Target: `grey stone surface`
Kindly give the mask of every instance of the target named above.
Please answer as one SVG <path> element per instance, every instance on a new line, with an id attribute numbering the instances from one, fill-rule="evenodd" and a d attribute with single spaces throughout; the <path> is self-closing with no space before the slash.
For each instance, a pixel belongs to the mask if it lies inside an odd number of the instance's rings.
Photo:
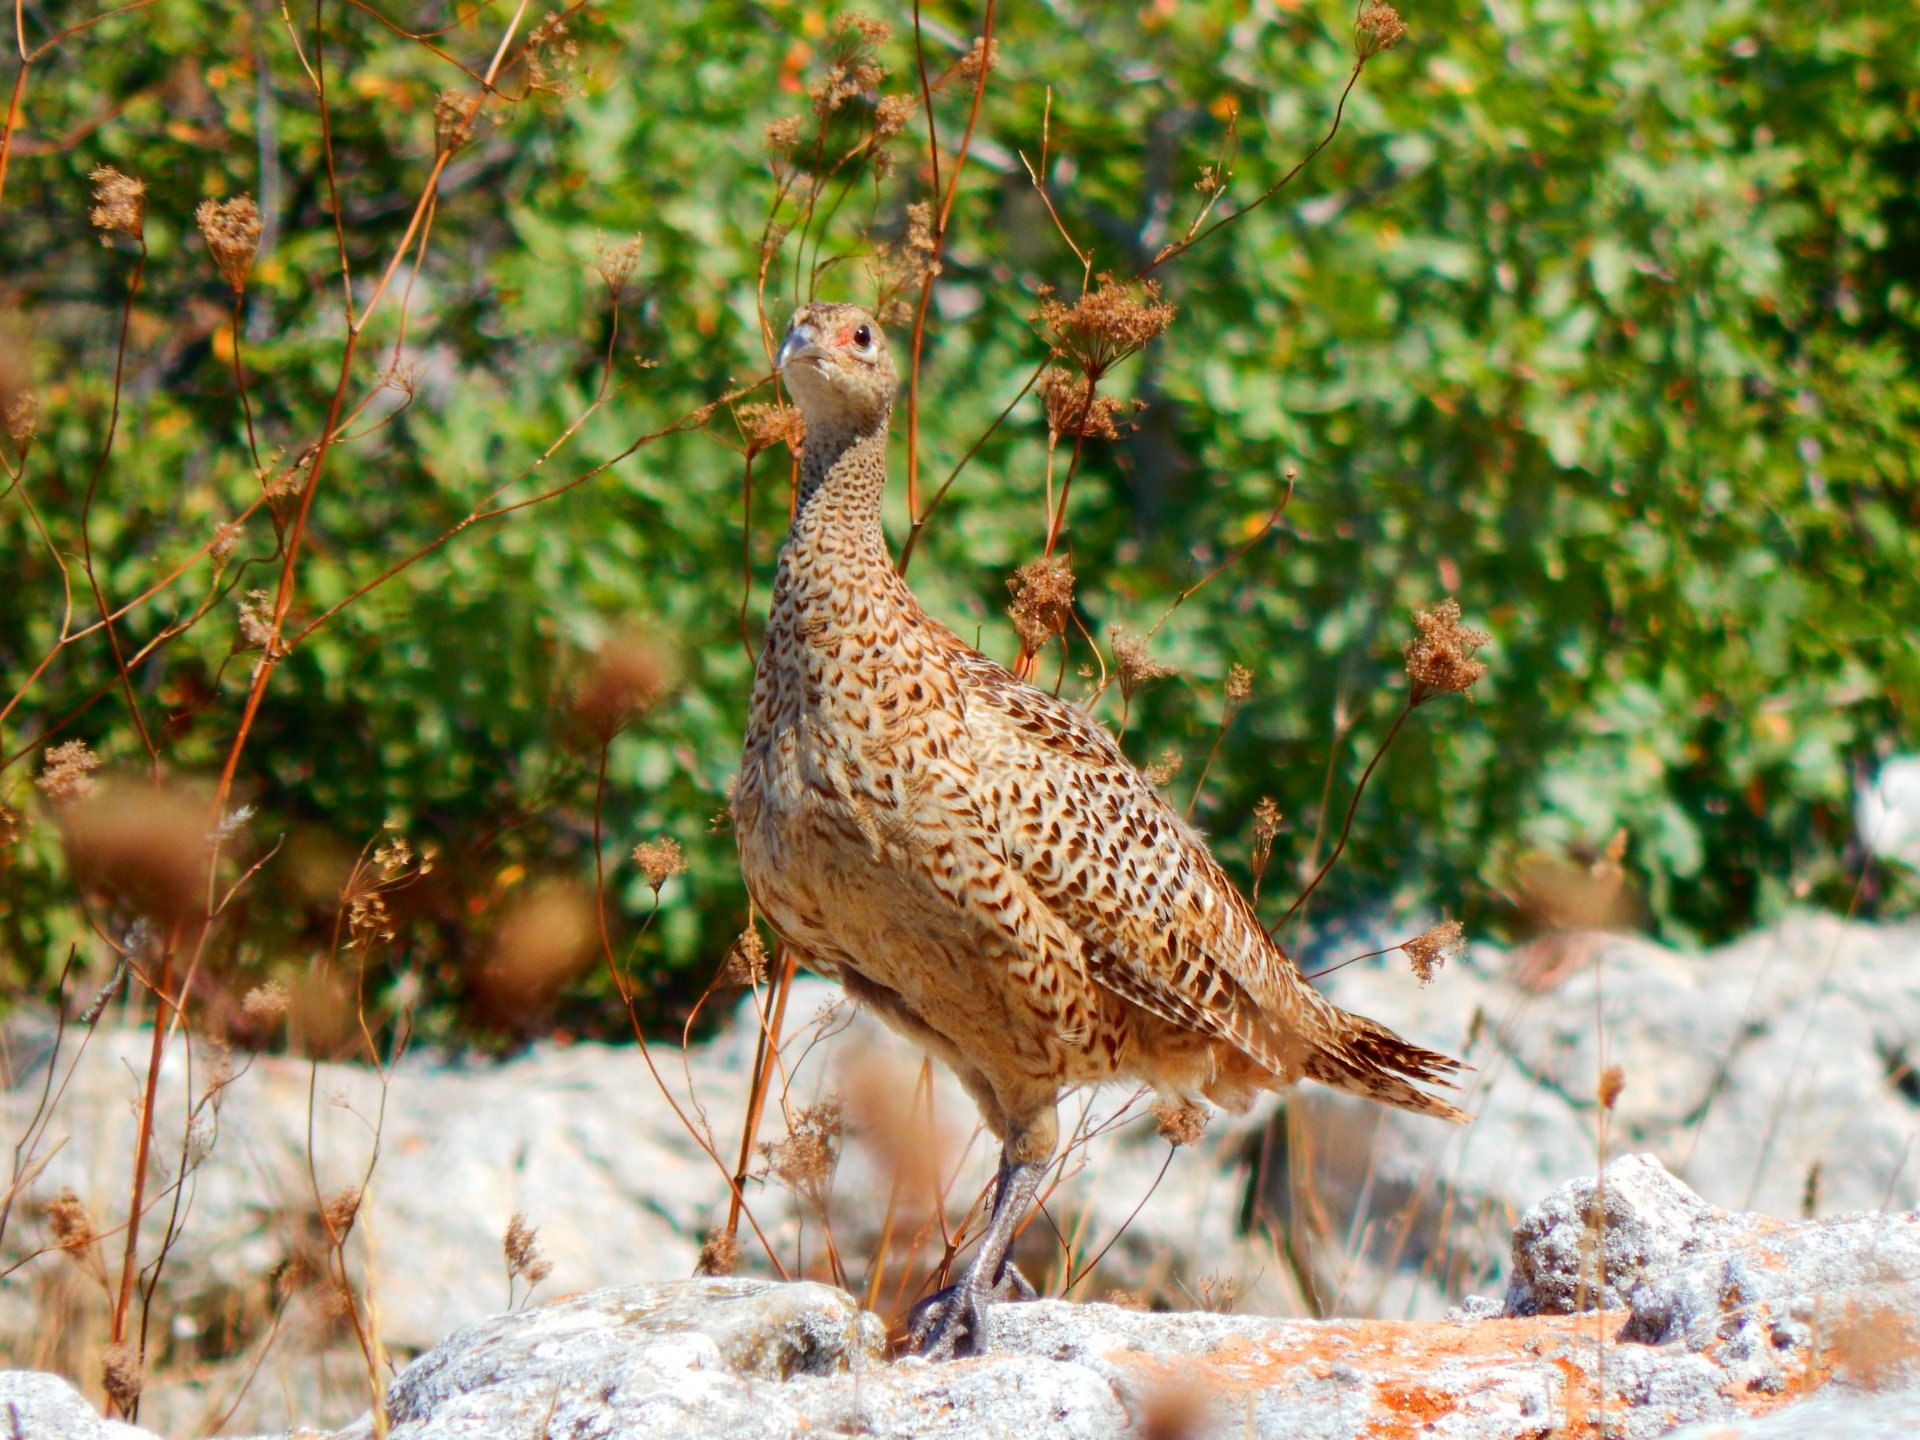
<path id="1" fill-rule="evenodd" d="M 1686 1426 L 1670 1433 L 1668 1440 L 1909 1440 L 1920 1432 L 1920 1392 L 1877 1394 L 1829 1390 L 1761 1417 Z"/>
<path id="2" fill-rule="evenodd" d="M 1687 954 L 1627 936 L 1595 933 L 1553 936 L 1511 953 L 1478 941 L 1429 988 L 1413 984 L 1398 954 L 1336 970 L 1322 984 L 1329 996 L 1474 1065 L 1460 1103 L 1478 1117 L 1468 1128 L 1441 1126 L 1308 1085 L 1296 1092 L 1269 1141 L 1263 1192 L 1322 1308 L 1328 1312 L 1439 1316 L 1463 1292 L 1501 1293 L 1510 1279 L 1508 1235 L 1521 1213 L 1569 1176 L 1593 1172 L 1602 1149 L 1598 1081 L 1607 1065 L 1620 1065 L 1624 1086 L 1608 1125 L 1605 1154 L 1649 1152 L 1713 1206 L 1816 1218 L 1920 1203 L 1920 927 L 1914 922 L 1873 926 L 1810 912 L 1705 954 Z M 1380 947 L 1419 927 L 1388 936 L 1368 928 L 1315 950 L 1320 964 Z M 1293 1203 L 1296 1176 L 1310 1177 L 1312 1205 Z M 1313 1219 L 1323 1213 L 1334 1225 L 1323 1239 Z"/>
<path id="3" fill-rule="evenodd" d="M 158 1440 L 150 1431 L 119 1422 L 106 1420 L 67 1381 L 55 1375 L 25 1370 L 0 1371 L 0 1433 L 8 1440 Z"/>

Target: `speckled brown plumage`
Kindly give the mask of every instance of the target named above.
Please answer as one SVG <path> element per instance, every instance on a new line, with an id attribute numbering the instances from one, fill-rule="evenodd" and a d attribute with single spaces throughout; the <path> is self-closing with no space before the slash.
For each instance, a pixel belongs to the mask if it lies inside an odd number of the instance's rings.
<path id="1" fill-rule="evenodd" d="M 800 499 L 779 565 L 733 809 L 744 873 L 754 902 L 790 947 L 955 1070 L 1003 1146 L 1002 1181 L 976 1264 L 921 1317 L 917 1337 L 930 1352 L 981 1345 L 987 1300 L 1003 1290 L 1004 1249 L 1058 1140 L 1054 1106 L 1067 1088 L 1115 1079 L 1144 1082 L 1165 1096 L 1244 1105 L 1255 1092 L 1307 1079 L 1451 1120 L 1467 1117 L 1410 1082 L 1443 1082 L 1458 1064 L 1330 1004 L 1304 982 L 1210 854 L 1095 720 L 974 651 L 923 611 L 892 566 L 879 519 L 895 370 L 873 317 L 852 306 L 815 304 L 798 311 L 781 354 L 783 374 L 806 419 Z"/>

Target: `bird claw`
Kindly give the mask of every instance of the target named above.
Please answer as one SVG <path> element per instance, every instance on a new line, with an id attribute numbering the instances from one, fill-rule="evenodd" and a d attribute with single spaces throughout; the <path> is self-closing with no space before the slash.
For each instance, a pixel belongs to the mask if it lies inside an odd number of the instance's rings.
<path id="1" fill-rule="evenodd" d="M 1015 1266 L 1006 1265 L 997 1284 L 989 1287 L 968 1277 L 918 1303 L 908 1315 L 908 1343 L 910 1351 L 927 1359 L 956 1358 L 986 1352 L 988 1332 L 987 1312 L 992 1304 L 1029 1301 L 1038 1298 L 1034 1287 Z"/>

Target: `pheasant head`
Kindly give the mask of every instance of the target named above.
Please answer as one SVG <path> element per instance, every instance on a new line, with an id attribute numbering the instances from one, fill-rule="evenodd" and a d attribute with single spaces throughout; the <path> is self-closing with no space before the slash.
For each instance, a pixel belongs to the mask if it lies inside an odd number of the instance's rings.
<path id="1" fill-rule="evenodd" d="M 899 380 L 884 337 L 872 314 L 859 307 L 842 303 L 815 303 L 802 306 L 794 315 L 778 356 L 778 368 L 803 412 L 810 434 L 837 431 L 864 433 L 883 427 L 890 413 Z"/>

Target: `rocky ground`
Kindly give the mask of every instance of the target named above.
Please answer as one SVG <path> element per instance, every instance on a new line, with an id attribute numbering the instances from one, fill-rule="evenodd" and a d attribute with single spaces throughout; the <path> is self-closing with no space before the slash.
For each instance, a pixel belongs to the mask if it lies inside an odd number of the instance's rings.
<path id="1" fill-rule="evenodd" d="M 476 1440 L 510 1436 L 785 1437 L 812 1431 L 891 1437 L 1243 1436 L 1293 1440 L 1384 1440 L 1427 1435 L 1469 1440 L 1652 1440 L 1693 1422 L 1695 1438 L 1909 1435 L 1920 1421 L 1920 1215 L 1868 1212 L 1828 1221 L 1792 1222 L 1713 1209 L 1648 1156 L 1624 1157 L 1595 1179 L 1565 1185 L 1525 1216 L 1513 1239 L 1514 1280 L 1503 1302 L 1473 1301 L 1442 1321 L 1286 1320 L 1042 1301 L 997 1310 L 989 1354 L 948 1364 L 886 1359 L 884 1326 L 845 1292 L 817 1283 L 705 1278 L 612 1288 L 479 1322 L 427 1351 L 386 1392 L 384 1428 L 369 1416 L 326 1440 Z M 145 1432 L 106 1426 L 54 1377 L 14 1371 L 0 1377 L 0 1410 L 31 1440 L 141 1440 Z"/>
<path id="2" fill-rule="evenodd" d="M 1566 937 L 1513 955 L 1482 947 L 1426 989 L 1383 961 L 1350 966 L 1324 982 L 1335 998 L 1476 1065 L 1464 1102 L 1479 1119 L 1457 1131 L 1304 1086 L 1284 1106 L 1217 1120 L 1201 1143 L 1172 1157 L 1150 1121 L 1121 1128 L 1085 1148 L 1048 1208 L 1083 1263 L 1117 1237 L 1074 1299 L 1132 1292 L 1168 1309 L 1366 1316 L 1300 1332 L 1297 1321 L 1184 1316 L 1333 1376 L 1332 1339 L 1389 1371 L 1397 1352 L 1413 1385 L 1428 1343 L 1488 1369 L 1485 1392 L 1519 1396 L 1514 1347 L 1564 1379 L 1562 1407 L 1588 1392 L 1573 1377 L 1593 1323 L 1545 1311 L 1465 1324 L 1443 1318 L 1466 1294 L 1506 1295 L 1540 1246 L 1511 1244 L 1522 1215 L 1600 1155 L 1598 1077 L 1608 1064 L 1622 1067 L 1606 1150 L 1650 1152 L 1714 1206 L 1789 1217 L 1908 1211 L 1920 1203 L 1920 1082 L 1920 926 L 1877 927 L 1804 916 L 1720 951 L 1693 957 L 1617 936 Z M 509 1215 L 524 1210 L 555 1268 L 535 1299 L 687 1275 L 726 1194 L 715 1167 L 674 1119 L 636 1049 L 543 1044 L 502 1065 L 410 1056 L 385 1096 L 381 1158 L 361 1208 L 354 1256 L 374 1282 L 382 1339 L 402 1362 L 510 1304 L 500 1245 Z M 155 1299 L 168 1362 L 150 1385 L 142 1417 L 170 1436 L 341 1426 L 367 1406 L 365 1370 L 336 1327 L 287 1306 L 273 1347 L 257 1348 L 277 1310 L 273 1277 L 313 1247 L 317 1222 L 307 1143 L 310 1098 L 320 1194 L 359 1184 L 382 1096 L 365 1071 L 260 1056 L 198 1123 L 192 1207 Z M 825 1018 L 834 1039 L 790 1048 L 792 1111 L 834 1092 L 849 1098 L 829 1207 L 841 1252 L 855 1261 L 876 1252 L 890 1177 L 889 1106 L 860 1100 L 910 1094 L 916 1059 L 863 1019 Z M 102 1031 L 81 1058 L 41 1149 L 49 1162 L 19 1199 L 0 1257 L 10 1267 L 46 1241 L 44 1201 L 68 1186 L 107 1216 L 124 1190 L 131 1131 L 129 1097 L 146 1038 Z M 60 1255 L 30 1260 L 0 1288 L 0 1342 L 13 1362 L 93 1380 L 100 1370 L 86 1278 Z M 1161 1354 L 1179 1329 L 1170 1318 L 1083 1306 L 1031 1306 L 1001 1339 L 1009 1357 L 1054 1363 L 1079 1315 L 1112 1353 Z M 685 1103 L 689 1083 L 731 1153 L 753 1028 L 738 1023 L 688 1053 L 656 1046 L 651 1058 Z M 22 1135 L 36 1100 L 49 1027 L 27 1015 L 5 1031 L 4 1134 Z M 968 1140 L 972 1110 L 941 1078 L 934 1101 L 942 1140 L 925 1146 L 957 1169 L 953 1215 L 986 1178 L 991 1158 Z M 821 1231 L 789 1194 L 769 1183 L 754 1204 L 779 1252 L 818 1275 Z M 1036 1224 L 1025 1260 L 1036 1279 L 1061 1279 L 1058 1244 Z M 1660 1347 L 1643 1315 L 1616 1286 L 1608 1301 L 1634 1345 Z M 173 1154 L 187 1131 L 177 1050 L 167 1068 Z M 792 1002 L 797 1025 L 831 1002 L 831 988 L 809 984 Z M 1655 1403 L 1590 1383 L 1611 1416 Z M 1110 1091 L 1097 1098 L 1096 1122 L 1128 1099 Z M 1778 1398 L 1757 1373 L 1753 1409 Z M 1123 1409 L 1139 1397 L 1101 1380 Z M 1788 1368 L 1779 1396 L 1806 1388 Z M 1628 1383 L 1622 1361 L 1605 1386 Z"/>

